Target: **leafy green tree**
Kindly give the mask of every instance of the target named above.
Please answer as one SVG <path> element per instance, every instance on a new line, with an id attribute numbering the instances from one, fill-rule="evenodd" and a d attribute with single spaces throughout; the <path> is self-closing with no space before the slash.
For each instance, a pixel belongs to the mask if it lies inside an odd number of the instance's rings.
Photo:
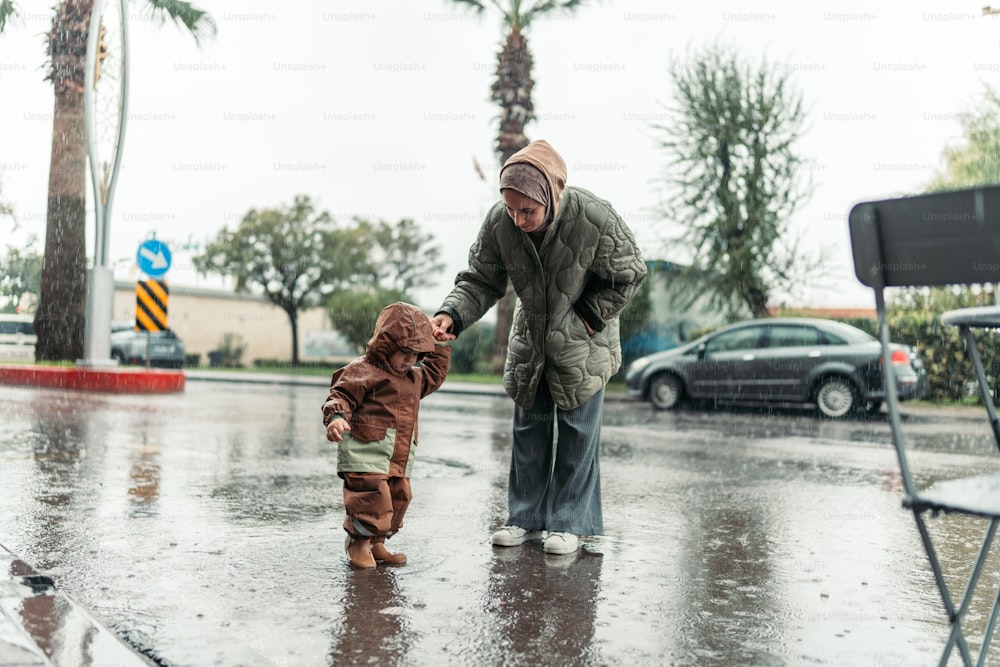
<path id="1" fill-rule="evenodd" d="M 16 4 L 11 0 L 0 0 L 0 33 L 2 33 L 9 21 L 18 17 L 19 12 Z"/>
<path id="2" fill-rule="evenodd" d="M 492 373 L 491 343 L 493 339 L 493 325 L 481 322 L 466 331 L 458 338 L 451 343 L 452 349 L 450 368 L 450 373 L 486 375 Z"/>
<path id="3" fill-rule="evenodd" d="M 37 239 L 32 235 L 24 248 L 7 245 L 6 254 L 0 258 L 0 296 L 8 297 L 9 303 L 0 308 L 0 312 L 15 312 L 22 296 L 26 293 L 37 295 L 39 291 L 42 257 L 33 249 Z M 13 218 L 12 228 L 15 232 L 18 228 L 13 208 L 0 199 L 0 219 Z M 3 26 L 4 19 L 2 5 L 0 8 L 0 30 Z"/>
<path id="4" fill-rule="evenodd" d="M 404 293 L 393 289 L 381 289 L 376 284 L 365 287 L 356 287 L 335 292 L 327 300 L 328 313 L 333 327 L 351 343 L 359 354 L 363 352 L 374 331 L 374 326 L 380 312 L 385 306 L 395 302 L 408 300 Z"/>
<path id="5" fill-rule="evenodd" d="M 35 329 L 37 335 L 36 360 L 74 360 L 83 356 L 86 291 L 86 157 L 84 111 L 84 84 L 88 35 L 93 0 L 60 0 L 54 5 L 51 29 L 46 36 L 47 53 L 46 79 L 52 82 L 55 94 L 49 178 L 44 259 Z M 215 33 L 215 24 L 210 16 L 190 3 L 177 0 L 145 0 L 154 16 L 171 20 L 189 31 L 197 41 L 206 35 Z M 11 0 L 0 0 L 0 34 L 18 15 L 18 5 Z"/>
<path id="6" fill-rule="evenodd" d="M 495 149 L 501 164 L 530 143 L 525 133 L 525 126 L 535 118 L 532 96 L 534 82 L 532 77 L 533 61 L 525 31 L 535 19 L 559 12 L 571 13 L 584 4 L 583 0 L 451 0 L 456 3 L 470 8 L 480 15 L 490 6 L 499 11 L 506 36 L 503 46 L 497 55 L 496 77 L 491 86 L 490 99 L 498 105 L 500 110 Z M 515 294 L 509 285 L 506 294 L 498 302 L 494 346 L 496 353 L 493 370 L 502 372 L 507 350 L 507 342 L 513 319 Z"/>
<path id="7" fill-rule="evenodd" d="M 373 222 L 356 217 L 354 230 L 367 250 L 364 275 L 350 287 L 339 290 L 326 301 L 332 325 L 361 352 L 371 336 L 377 316 L 385 306 L 396 301 L 410 301 L 412 290 L 432 284 L 445 266 L 440 260 L 440 246 L 434 244 L 432 235 L 422 233 L 413 220 L 404 219 L 394 225 L 383 221 Z"/>
<path id="8" fill-rule="evenodd" d="M 6 254 L 0 261 L 0 295 L 9 298 L 9 310 L 14 311 L 24 294 L 39 294 L 42 265 L 42 256 L 36 252 L 34 246 L 37 239 L 30 237 L 26 248 L 21 248 L 8 245 Z"/>
<path id="9" fill-rule="evenodd" d="M 788 229 L 791 216 L 808 195 L 812 185 L 804 181 L 805 165 L 794 149 L 805 121 L 801 95 L 793 90 L 788 74 L 763 62 L 759 68 L 743 63 L 734 51 L 714 45 L 673 66 L 671 72 L 676 104 L 670 126 L 653 126 L 665 136 L 658 143 L 672 157 L 665 181 L 668 187 L 666 214 L 685 228 L 679 237 L 693 257 L 692 270 L 709 283 L 714 304 L 736 319 L 746 308 L 756 317 L 768 316 L 768 301 L 776 291 L 790 292 L 807 281 L 807 271 L 814 273 L 822 258 L 806 258 Z"/>
<path id="10" fill-rule="evenodd" d="M 14 212 L 12 207 L 8 204 L 0 200 L 0 218 L 7 217 L 12 217 Z M 2 187 L 0 187 L 0 193 L 2 193 Z M 0 15 L 0 20 L 2 20 L 2 15 Z M 0 24 L 0 29 L 2 29 L 2 24 Z M 5 0 L 0 0 L 1 3 Z M 15 225 L 16 228 L 16 222 Z"/>
<path id="11" fill-rule="evenodd" d="M 969 187 L 1000 184 L 1000 95 L 994 88 L 986 86 L 980 103 L 958 115 L 963 137 L 957 144 L 946 146 L 942 152 L 943 165 L 927 188 L 927 192 L 936 192 Z M 890 305 L 894 315 L 901 316 L 906 312 L 922 311 L 935 317 L 948 310 L 967 307 L 1000 303 L 995 285 L 982 285 L 965 288 L 954 287 L 936 288 L 913 288 L 901 289 L 892 294 Z"/>
<path id="12" fill-rule="evenodd" d="M 958 115 L 963 138 L 959 144 L 948 146 L 943 150 L 944 168 L 940 170 L 928 188 L 930 192 L 976 186 L 1000 184 L 1000 95 L 994 88 L 987 86 L 981 104 Z"/>
<path id="13" fill-rule="evenodd" d="M 203 253 L 193 258 L 194 265 L 200 273 L 213 273 L 235 277 L 237 291 L 248 292 L 252 285 L 260 288 L 268 299 L 287 314 L 291 326 L 292 364 L 298 365 L 298 312 L 320 305 L 337 290 L 345 288 L 358 276 L 372 275 L 367 257 L 366 236 L 356 228 L 340 228 L 326 211 L 317 213 L 309 196 L 298 195 L 292 205 L 273 209 L 250 209 L 234 231 L 224 228 L 206 247 Z"/>
<path id="14" fill-rule="evenodd" d="M 384 290 L 397 292 L 401 295 L 406 295 L 414 288 L 432 284 L 444 268 L 444 263 L 440 260 L 441 248 L 433 243 L 433 236 L 423 234 L 413 219 L 403 219 L 394 225 L 384 221 L 372 222 L 365 219 L 354 219 L 358 232 L 367 241 L 369 266 L 373 283 Z"/>
<path id="15" fill-rule="evenodd" d="M 994 285 L 987 284 L 968 287 L 917 288 L 901 289 L 892 295 L 892 309 L 894 313 L 898 311 L 931 313 L 937 315 L 949 310 L 996 304 L 996 289 Z"/>

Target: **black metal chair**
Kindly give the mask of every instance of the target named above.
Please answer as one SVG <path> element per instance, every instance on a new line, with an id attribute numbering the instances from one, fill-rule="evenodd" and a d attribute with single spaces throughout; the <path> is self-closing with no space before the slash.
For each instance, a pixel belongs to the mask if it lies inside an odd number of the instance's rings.
<path id="1" fill-rule="evenodd" d="M 890 287 L 965 285 L 1000 282 L 1000 187 L 993 186 L 860 203 L 850 209 L 849 222 L 855 272 L 860 281 L 874 290 L 883 360 L 889 358 L 889 331 L 884 289 Z M 903 507 L 912 512 L 951 627 L 939 665 L 946 665 L 956 645 L 965 666 L 974 664 L 963 624 L 990 553 L 1000 520 L 1000 474 L 976 474 L 965 478 L 934 481 L 924 489 L 917 489 L 908 463 L 893 364 L 883 363 L 883 375 L 889 419 L 904 488 Z M 958 606 L 953 600 L 925 518 L 954 513 L 981 518 L 987 523 L 985 534 Z M 975 331 L 1000 327 L 1000 305 L 951 311 L 942 316 L 943 323 L 957 326 L 964 340 L 997 445 L 1000 450 L 1000 433 L 995 406 L 978 348 Z M 1000 609 L 1000 591 L 994 591 L 993 604 L 979 649 L 977 664 L 984 665 Z"/>

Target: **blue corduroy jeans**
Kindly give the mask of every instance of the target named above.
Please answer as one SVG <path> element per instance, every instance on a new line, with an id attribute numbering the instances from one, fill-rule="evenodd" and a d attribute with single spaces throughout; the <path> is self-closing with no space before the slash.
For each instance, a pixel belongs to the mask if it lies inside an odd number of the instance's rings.
<path id="1" fill-rule="evenodd" d="M 599 455 L 604 393 L 603 389 L 580 406 L 571 410 L 557 408 L 544 378 L 539 383 L 533 406 L 529 410 L 515 406 L 513 429 L 513 443 L 508 492 L 509 525 L 516 525 L 531 531 L 543 530 L 567 532 L 579 535 L 599 535 L 603 533 Z"/>

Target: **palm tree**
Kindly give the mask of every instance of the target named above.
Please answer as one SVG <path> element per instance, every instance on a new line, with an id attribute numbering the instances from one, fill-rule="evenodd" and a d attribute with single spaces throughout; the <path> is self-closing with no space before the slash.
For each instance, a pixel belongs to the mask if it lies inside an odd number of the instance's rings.
<path id="1" fill-rule="evenodd" d="M 52 82 L 54 90 L 53 127 L 48 192 L 45 247 L 38 308 L 36 314 L 35 328 L 37 336 L 36 360 L 74 360 L 83 357 L 85 322 L 86 287 L 86 144 L 83 101 L 88 32 L 94 0 L 60 0 L 55 7 L 51 30 L 46 37 L 48 49 L 48 72 L 45 79 Z M 202 37 L 215 34 L 215 22 L 208 14 L 189 3 L 176 0 L 145 0 L 153 16 L 171 20 L 187 29 L 199 44 Z M 0 33 L 19 10 L 12 0 L 0 0 Z"/>
<path id="2" fill-rule="evenodd" d="M 534 83 L 532 77 L 533 61 L 524 32 L 537 17 L 559 11 L 572 12 L 586 0 L 537 0 L 533 2 L 518 0 L 452 0 L 483 14 L 489 4 L 501 13 L 503 27 L 507 32 L 504 44 L 497 56 L 496 78 L 491 87 L 491 98 L 500 108 L 498 132 L 495 144 L 496 153 L 501 166 L 515 153 L 530 143 L 524 127 L 535 118 L 531 95 Z M 507 350 L 507 340 L 513 319 L 514 297 L 513 290 L 508 285 L 507 294 L 497 303 L 497 321 L 494 346 L 494 371 L 502 372 Z"/>

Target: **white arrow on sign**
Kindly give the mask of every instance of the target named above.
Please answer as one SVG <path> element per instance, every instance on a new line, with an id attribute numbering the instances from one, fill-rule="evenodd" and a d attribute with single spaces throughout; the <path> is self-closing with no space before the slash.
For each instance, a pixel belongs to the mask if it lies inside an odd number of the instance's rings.
<path id="1" fill-rule="evenodd" d="M 143 257 L 152 261 L 151 268 L 154 269 L 162 269 L 168 266 L 167 260 L 160 247 L 157 248 L 157 252 L 154 253 L 144 246 L 143 245 L 140 249 L 140 253 Z"/>

